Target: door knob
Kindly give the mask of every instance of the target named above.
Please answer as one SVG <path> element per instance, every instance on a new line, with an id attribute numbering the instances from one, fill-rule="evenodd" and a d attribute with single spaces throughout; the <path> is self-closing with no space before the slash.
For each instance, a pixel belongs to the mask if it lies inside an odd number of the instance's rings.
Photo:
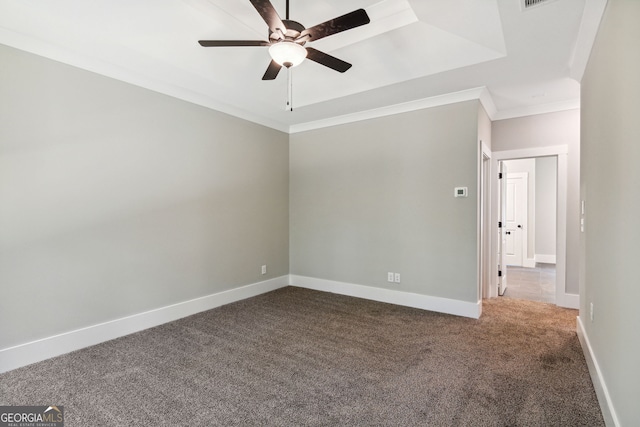
<path id="1" fill-rule="evenodd" d="M 510 231 L 506 231 L 505 234 L 509 235 L 512 233 Z"/>
<path id="2" fill-rule="evenodd" d="M 522 228 L 522 225 L 519 225 L 516 227 L 521 228 Z"/>

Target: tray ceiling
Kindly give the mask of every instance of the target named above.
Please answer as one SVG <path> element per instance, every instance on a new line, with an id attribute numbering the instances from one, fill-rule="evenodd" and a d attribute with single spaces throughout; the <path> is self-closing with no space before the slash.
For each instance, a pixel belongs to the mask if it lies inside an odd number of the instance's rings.
<path id="1" fill-rule="evenodd" d="M 267 26 L 248 0 L 140 0 L 136 1 L 78 0 L 0 0 L 0 43 L 14 47 L 254 121 L 283 131 L 292 132 L 384 113 L 446 100 L 448 94 L 454 94 L 451 100 L 480 97 L 493 119 L 578 107 L 579 103 L 579 84 L 606 0 L 557 0 L 525 10 L 519 0 L 318 0 L 313 2 L 291 0 L 290 17 L 308 27 L 363 7 L 372 19 L 370 24 L 310 43 L 314 47 L 354 64 L 344 75 L 307 60 L 293 70 L 293 113 L 284 110 L 287 93 L 285 71 L 274 81 L 260 80 L 270 60 L 266 47 L 202 48 L 197 39 L 268 39 Z M 281 17 L 285 17 L 285 0 L 271 0 Z"/>

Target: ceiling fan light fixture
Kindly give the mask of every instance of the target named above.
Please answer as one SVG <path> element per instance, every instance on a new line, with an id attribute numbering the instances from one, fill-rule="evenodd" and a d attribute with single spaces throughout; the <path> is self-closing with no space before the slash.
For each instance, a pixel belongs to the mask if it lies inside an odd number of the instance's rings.
<path id="1" fill-rule="evenodd" d="M 307 56 L 307 50 L 299 44 L 292 41 L 285 40 L 272 44 L 269 48 L 269 53 L 272 59 L 277 63 L 288 68 L 298 66 Z"/>

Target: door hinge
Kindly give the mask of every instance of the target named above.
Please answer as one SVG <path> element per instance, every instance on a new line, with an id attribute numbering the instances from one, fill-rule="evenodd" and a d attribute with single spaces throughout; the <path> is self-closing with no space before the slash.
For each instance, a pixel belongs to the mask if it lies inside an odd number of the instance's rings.
<path id="1" fill-rule="evenodd" d="M 503 174 L 501 171 L 498 175 L 498 179 L 502 179 L 503 175 Z"/>
<path id="2" fill-rule="evenodd" d="M 502 228 L 502 223 L 500 220 L 498 223 L 498 228 Z"/>
<path id="3" fill-rule="evenodd" d="M 502 271 L 500 270 L 498 270 L 498 277 L 501 277 L 502 275 Z"/>

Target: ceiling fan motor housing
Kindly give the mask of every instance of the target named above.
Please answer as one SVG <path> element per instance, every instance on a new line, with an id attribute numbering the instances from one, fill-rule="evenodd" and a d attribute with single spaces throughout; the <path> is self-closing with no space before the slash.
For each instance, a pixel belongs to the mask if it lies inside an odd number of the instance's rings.
<path id="1" fill-rule="evenodd" d="M 299 38 L 301 34 L 305 29 L 303 25 L 298 22 L 290 20 L 282 20 L 282 21 L 286 28 L 281 30 L 283 30 L 282 35 L 278 32 L 274 32 L 269 29 L 269 40 L 272 42 L 277 42 L 284 39 L 286 40 L 295 41 Z M 296 42 L 302 45 L 306 44 L 306 39 L 302 39 Z"/>

